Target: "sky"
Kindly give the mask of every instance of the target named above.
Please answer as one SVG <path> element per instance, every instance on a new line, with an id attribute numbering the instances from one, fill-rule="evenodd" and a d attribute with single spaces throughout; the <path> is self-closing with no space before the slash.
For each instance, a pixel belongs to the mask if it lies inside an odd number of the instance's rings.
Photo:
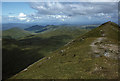
<path id="1" fill-rule="evenodd" d="M 62 24 L 90 24 L 103 23 L 109 21 L 116 22 L 117 24 L 118 20 L 118 3 L 116 2 L 2 2 L 2 22 L 5 23 L 38 23 L 44 25 Z"/>

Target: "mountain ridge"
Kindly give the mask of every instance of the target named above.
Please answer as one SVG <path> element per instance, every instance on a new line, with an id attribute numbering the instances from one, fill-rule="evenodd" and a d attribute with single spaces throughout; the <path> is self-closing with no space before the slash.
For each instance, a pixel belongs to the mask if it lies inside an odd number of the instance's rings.
<path id="1" fill-rule="evenodd" d="M 11 79 L 114 79 L 118 78 L 118 63 L 116 58 L 119 57 L 118 54 L 118 46 L 117 46 L 119 42 L 118 39 L 118 33 L 120 33 L 119 29 L 119 26 L 110 22 L 107 22 L 96 28 L 77 38 L 66 44 L 66 45 L 59 49 L 55 51 L 50 55 L 41 60 L 38 61 L 34 64 L 12 77 Z M 113 64 L 112 66 L 110 65 Z M 48 67 L 50 68 L 47 68 Z"/>

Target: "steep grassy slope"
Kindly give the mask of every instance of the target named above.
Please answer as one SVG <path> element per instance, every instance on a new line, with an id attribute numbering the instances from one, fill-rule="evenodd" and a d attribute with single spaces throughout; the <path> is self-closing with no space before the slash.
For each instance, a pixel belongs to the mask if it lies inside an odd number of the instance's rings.
<path id="1" fill-rule="evenodd" d="M 6 79 L 14 75 L 24 69 L 29 65 L 48 55 L 52 52 L 61 47 L 64 46 L 64 45 L 75 37 L 85 33 L 90 30 L 80 29 L 82 30 L 76 33 L 77 30 L 75 30 L 71 33 L 67 32 L 63 30 L 62 32 L 59 32 L 59 28 L 57 31 L 56 29 L 56 33 L 51 33 L 53 32 L 52 30 L 48 32 L 42 33 L 42 35 L 40 34 L 35 34 L 26 36 L 21 38 L 21 37 L 18 39 L 14 39 L 10 37 L 11 35 L 3 38 L 2 48 L 3 54 L 3 79 Z M 17 35 L 15 34 L 11 34 L 15 36 Z M 72 33 L 75 33 L 73 36 Z M 16 30 L 19 32 L 22 32 L 20 31 Z M 12 33 L 16 33 L 14 32 L 12 32 Z M 18 34 L 17 34 L 18 36 L 20 35 Z M 70 31 L 72 30 L 67 30 Z M 8 32 L 10 33 L 10 32 L 12 31 Z M 49 35 L 50 34 L 52 35 Z"/>
<path id="2" fill-rule="evenodd" d="M 117 24 L 111 22 L 107 22 L 100 26 L 87 33 L 82 36 L 78 37 L 77 39 L 70 42 L 63 47 L 57 50 L 48 56 L 40 60 L 27 68 L 19 73 L 12 77 L 10 78 L 13 79 L 114 79 L 118 78 L 118 42 L 119 44 L 118 38 L 118 34 L 120 33 L 118 25 L 115 25 Z"/>
<path id="3" fill-rule="evenodd" d="M 31 35 L 31 33 L 22 29 L 18 28 L 10 28 L 12 29 L 4 30 L 2 34 L 3 36 L 4 37 L 9 36 L 13 38 L 17 39 L 27 36 Z"/>

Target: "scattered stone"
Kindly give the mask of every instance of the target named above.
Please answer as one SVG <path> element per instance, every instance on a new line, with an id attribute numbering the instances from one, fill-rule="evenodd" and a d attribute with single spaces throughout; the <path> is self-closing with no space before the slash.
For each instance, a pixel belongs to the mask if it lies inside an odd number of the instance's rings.
<path id="1" fill-rule="evenodd" d="M 27 71 L 27 68 L 23 70 L 23 71 Z"/>
<path id="2" fill-rule="evenodd" d="M 114 53 L 113 50 L 110 50 L 111 53 Z"/>
<path id="3" fill-rule="evenodd" d="M 102 67 L 100 67 L 100 70 L 105 69 Z"/>
<path id="4" fill-rule="evenodd" d="M 107 51 L 106 53 L 105 51 L 104 56 L 109 57 L 110 57 L 110 55 Z"/>
<path id="5" fill-rule="evenodd" d="M 99 42 L 95 42 L 94 45 L 100 44 L 99 43 Z"/>
<path id="6" fill-rule="evenodd" d="M 63 51 L 65 50 L 61 50 L 61 53 L 65 52 Z"/>
<path id="7" fill-rule="evenodd" d="M 69 49 L 69 48 L 70 47 L 66 48 Z"/>
<path id="8" fill-rule="evenodd" d="M 75 40 L 70 41 L 73 42 Z"/>
<path id="9" fill-rule="evenodd" d="M 101 45 L 103 42 L 100 42 Z"/>
<path id="10" fill-rule="evenodd" d="M 65 56 L 66 54 L 67 53 L 63 53 L 62 56 Z"/>
<path id="11" fill-rule="evenodd" d="M 96 64 L 95 62 L 95 66 L 98 66 L 97 62 Z"/>
<path id="12" fill-rule="evenodd" d="M 104 51 L 107 52 L 107 50 Z"/>
<path id="13" fill-rule="evenodd" d="M 73 57 L 77 56 L 75 55 L 74 53 Z"/>
<path id="14" fill-rule="evenodd" d="M 81 41 L 85 39 L 83 38 L 81 38 Z"/>
<path id="15" fill-rule="evenodd" d="M 51 57 L 48 57 L 49 60 Z"/>
<path id="16" fill-rule="evenodd" d="M 48 59 L 52 58 L 50 57 L 46 58 Z"/>
<path id="17" fill-rule="evenodd" d="M 105 35 L 106 34 L 102 34 L 103 38 Z"/>
<path id="18" fill-rule="evenodd" d="M 85 38 L 81 39 L 84 40 L 84 39 Z"/>
<path id="19" fill-rule="evenodd" d="M 75 40 L 71 41 L 74 42 L 75 42 Z"/>
<path id="20" fill-rule="evenodd" d="M 105 49 L 103 47 L 99 47 L 99 49 Z"/>
<path id="21" fill-rule="evenodd" d="M 98 67 L 97 67 L 93 70 L 96 71 L 98 70 Z"/>
<path id="22" fill-rule="evenodd" d="M 101 56 L 97 54 L 94 56 L 99 57 Z"/>
<path id="23" fill-rule="evenodd" d="M 106 60 L 105 63 L 107 63 Z"/>
<path id="24" fill-rule="evenodd" d="M 116 54 L 119 55 L 118 51 Z"/>
<path id="25" fill-rule="evenodd" d="M 65 46 L 69 45 L 70 44 L 72 43 L 70 42 L 68 42 Z"/>
<path id="26" fill-rule="evenodd" d="M 99 54 L 101 52 L 97 51 L 94 51 L 95 54 Z"/>

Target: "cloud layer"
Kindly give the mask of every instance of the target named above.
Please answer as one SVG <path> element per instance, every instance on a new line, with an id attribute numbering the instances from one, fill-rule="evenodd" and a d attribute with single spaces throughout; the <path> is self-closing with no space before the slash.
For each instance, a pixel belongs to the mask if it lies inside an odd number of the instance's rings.
<path id="1" fill-rule="evenodd" d="M 58 2 L 53 2 L 41 3 L 43 2 L 39 3 L 38 2 L 34 3 L 31 3 L 31 6 L 32 8 L 37 10 L 38 12 L 38 14 L 42 14 L 46 15 L 44 14 L 53 15 L 59 14 L 72 15 L 88 15 L 88 13 L 90 14 L 105 13 L 112 13 L 116 11 L 117 9 L 117 3 L 111 3 L 109 2 L 105 3 L 101 2 L 97 3 L 93 2 L 95 3 L 91 2 L 93 3 L 88 2 L 84 2 L 80 3 L 74 2 L 75 3 L 69 2 L 70 3 L 64 2 L 65 3 L 61 2 L 62 3 Z"/>
<path id="2" fill-rule="evenodd" d="M 75 23 L 90 22 L 90 21 L 92 22 L 97 21 L 95 22 L 100 21 L 106 21 L 110 20 L 113 21 L 117 21 L 118 15 L 118 3 L 116 2 L 78 2 L 80 3 L 76 2 L 32 2 L 31 4 L 30 2 L 30 7 L 35 10 L 37 11 L 32 14 L 26 14 L 22 12 L 18 14 L 19 15 L 15 17 L 10 15 L 9 18 L 10 20 L 14 20 L 13 19 L 17 21 L 30 22 L 49 23 L 48 24 L 52 23 L 50 24 L 57 23 L 64 23 L 68 24 L 71 23 Z M 114 0 L 110 0 L 112 1 Z"/>

